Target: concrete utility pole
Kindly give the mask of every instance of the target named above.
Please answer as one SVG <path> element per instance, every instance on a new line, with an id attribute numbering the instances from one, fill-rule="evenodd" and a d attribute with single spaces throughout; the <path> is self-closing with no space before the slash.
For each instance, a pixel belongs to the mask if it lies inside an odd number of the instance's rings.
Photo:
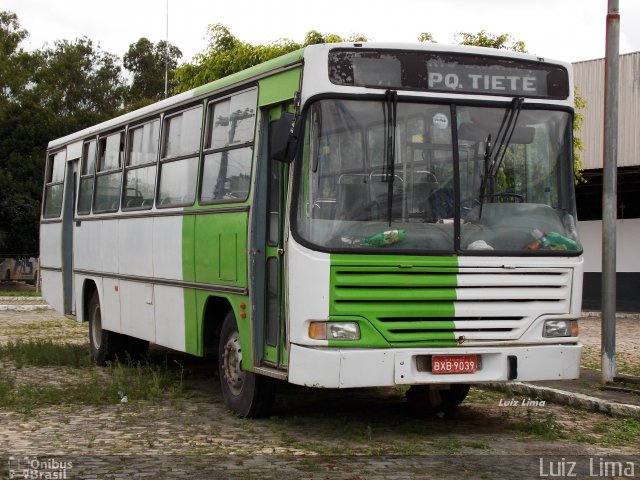
<path id="1" fill-rule="evenodd" d="M 619 93 L 619 37 L 620 27 L 619 0 L 608 0 L 608 11 L 606 23 L 605 93 L 604 148 L 603 171 L 603 189 L 602 218 L 603 222 L 602 239 L 602 305 L 601 356 L 602 384 L 613 381 L 616 373 L 615 337 L 616 333 L 616 241 L 617 193 L 618 127 Z"/>

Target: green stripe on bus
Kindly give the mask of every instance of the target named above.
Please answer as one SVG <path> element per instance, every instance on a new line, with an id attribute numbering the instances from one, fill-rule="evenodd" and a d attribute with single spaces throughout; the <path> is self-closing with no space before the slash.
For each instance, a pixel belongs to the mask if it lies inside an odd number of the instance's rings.
<path id="1" fill-rule="evenodd" d="M 454 321 L 458 265 L 457 257 L 416 257 L 412 256 L 333 254 L 331 258 L 330 318 L 350 316 L 365 319 L 375 328 L 390 346 L 456 346 Z M 358 347 L 375 347 L 368 344 L 369 336 L 358 341 Z M 332 341 L 331 346 L 347 346 L 344 342 Z"/>
<path id="2" fill-rule="evenodd" d="M 300 62 L 303 56 L 304 50 L 301 49 L 263 63 L 242 71 L 214 81 L 197 88 L 193 92 L 193 96 L 196 97 L 236 84 L 258 77 L 270 71 L 285 67 L 295 63 Z"/>

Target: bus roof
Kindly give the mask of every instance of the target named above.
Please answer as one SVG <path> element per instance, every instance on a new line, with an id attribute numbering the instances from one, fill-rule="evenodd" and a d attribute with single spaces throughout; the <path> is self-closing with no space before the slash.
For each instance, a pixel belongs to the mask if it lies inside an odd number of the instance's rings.
<path id="1" fill-rule="evenodd" d="M 200 97 L 204 97 L 213 92 L 222 92 L 233 87 L 256 80 L 271 73 L 279 71 L 301 63 L 308 50 L 314 51 L 316 55 L 323 51 L 327 53 L 332 49 L 359 48 L 368 49 L 422 51 L 460 53 L 535 61 L 543 61 L 547 63 L 553 63 L 563 66 L 571 75 L 571 65 L 565 62 L 541 58 L 533 55 L 516 52 L 480 47 L 426 43 L 344 42 L 338 43 L 311 45 L 209 83 L 160 101 L 156 103 L 111 119 L 49 142 L 48 149 L 52 150 L 97 134 L 104 131 L 117 128 L 131 122 L 155 115 L 167 109 L 189 103 Z"/>
<path id="2" fill-rule="evenodd" d="M 154 115 L 167 109 L 187 103 L 216 91 L 223 91 L 228 88 L 255 80 L 271 72 L 286 68 L 300 62 L 303 56 L 304 48 L 295 51 L 214 81 L 168 98 L 147 106 L 92 126 L 66 136 L 50 141 L 47 149 L 54 149 L 69 143 L 77 141 L 96 134 L 103 131 L 118 127 L 132 121 Z"/>

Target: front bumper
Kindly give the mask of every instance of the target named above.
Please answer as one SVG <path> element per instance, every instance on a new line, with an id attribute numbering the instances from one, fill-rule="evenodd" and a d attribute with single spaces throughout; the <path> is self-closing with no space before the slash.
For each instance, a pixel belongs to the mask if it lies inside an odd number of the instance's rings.
<path id="1" fill-rule="evenodd" d="M 403 385 L 502 382 L 510 380 L 523 381 L 574 379 L 579 377 L 582 344 L 578 343 L 495 347 L 419 348 L 385 349 L 343 349 L 323 347 L 308 347 L 292 344 L 289 359 L 289 383 L 322 388 L 347 388 Z M 473 354 L 481 356 L 481 368 L 471 374 L 434 374 L 428 371 L 418 371 L 417 357 L 428 355 L 459 355 Z"/>

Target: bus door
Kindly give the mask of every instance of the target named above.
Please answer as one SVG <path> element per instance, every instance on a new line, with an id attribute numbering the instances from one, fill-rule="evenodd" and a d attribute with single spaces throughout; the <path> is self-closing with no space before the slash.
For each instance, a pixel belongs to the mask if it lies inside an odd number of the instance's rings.
<path id="1" fill-rule="evenodd" d="M 67 150 L 67 155 L 68 159 L 66 169 L 64 188 L 65 192 L 62 213 L 62 257 L 63 303 L 65 315 L 75 315 L 75 287 L 73 279 L 73 247 L 74 225 L 74 215 L 76 202 L 77 180 L 80 158 L 75 158 L 75 153 L 70 145 Z M 77 153 L 81 154 L 81 147 Z M 71 159 L 68 158 L 72 155 Z"/>
<path id="2" fill-rule="evenodd" d="M 253 311 L 255 365 L 258 365 L 286 370 L 287 358 L 286 331 L 284 270 L 284 231 L 289 165 L 268 159 L 268 134 L 269 122 L 279 118 L 281 113 L 286 106 L 282 105 L 263 109 L 261 116 L 261 138 L 256 171 L 256 184 L 251 225 L 251 264 L 252 268 L 251 283 L 253 295 L 252 307 Z"/>

